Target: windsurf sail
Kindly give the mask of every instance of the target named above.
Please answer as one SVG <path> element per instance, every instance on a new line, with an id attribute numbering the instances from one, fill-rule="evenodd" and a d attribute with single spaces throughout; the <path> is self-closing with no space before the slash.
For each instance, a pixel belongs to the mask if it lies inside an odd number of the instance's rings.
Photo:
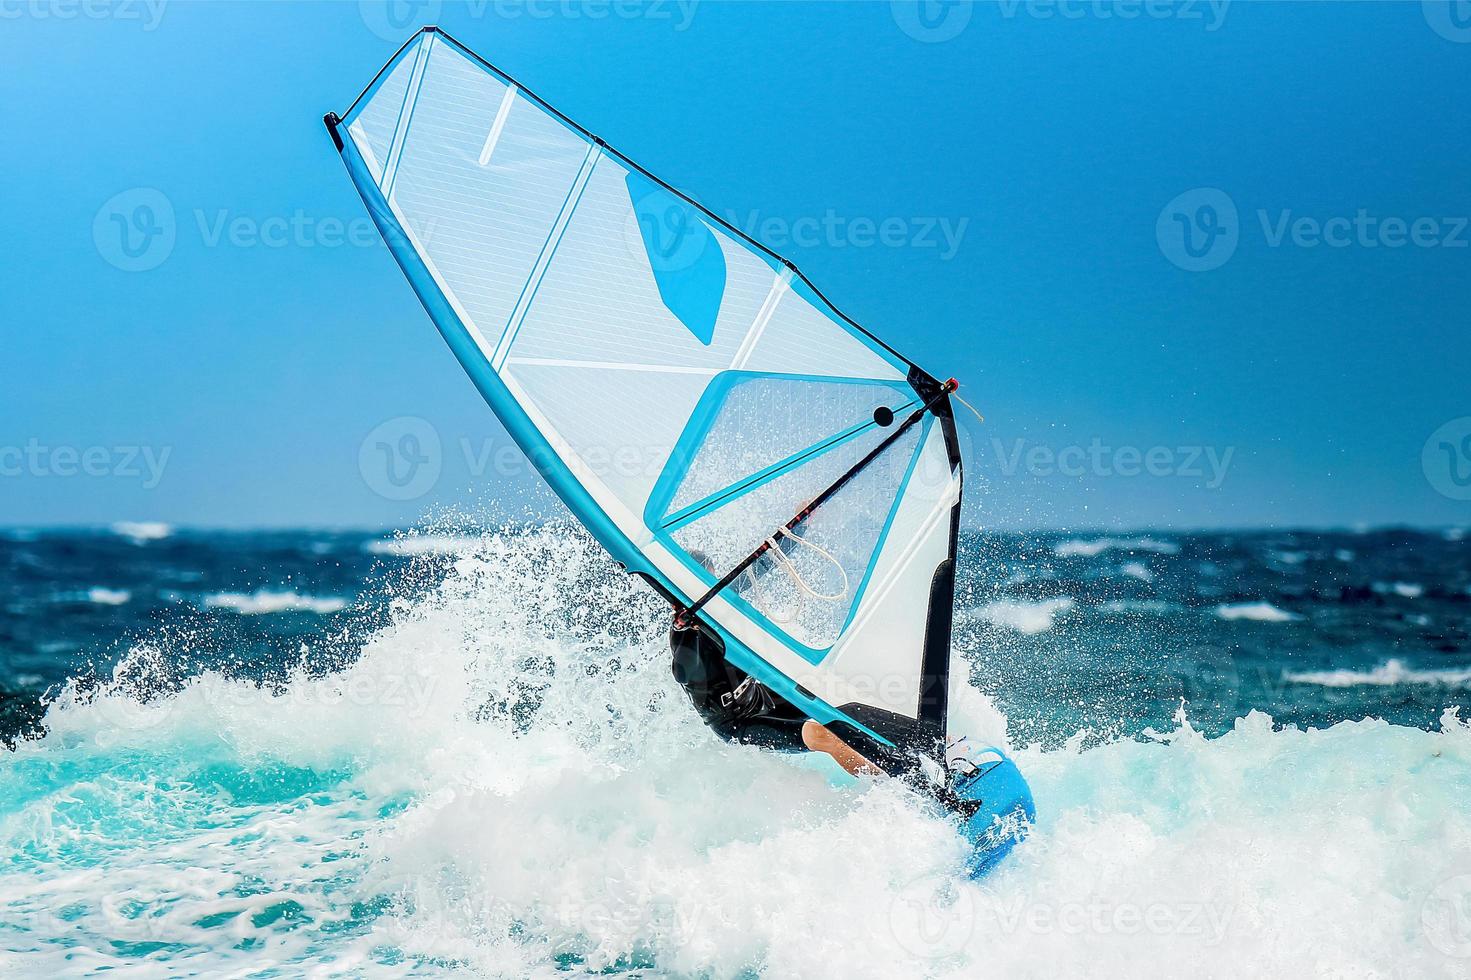
<path id="1" fill-rule="evenodd" d="M 628 571 L 641 576 L 723 642 L 727 658 L 821 723 L 848 727 L 880 744 L 934 753 L 944 734 L 962 468 L 948 387 L 837 311 L 793 265 L 635 164 L 443 32 L 431 27 L 411 37 L 344 114 L 328 114 L 327 126 L 374 221 L 445 340 L 496 414 L 570 510 Z"/>

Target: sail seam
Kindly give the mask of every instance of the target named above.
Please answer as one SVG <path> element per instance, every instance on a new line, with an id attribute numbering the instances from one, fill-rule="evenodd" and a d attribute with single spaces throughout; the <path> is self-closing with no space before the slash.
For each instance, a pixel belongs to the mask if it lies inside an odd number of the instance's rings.
<path id="1" fill-rule="evenodd" d="M 391 200 L 398 167 L 406 142 L 414 111 L 434 40 L 432 35 L 420 46 L 405 95 L 405 101 L 401 107 L 389 153 L 379 183 L 386 199 Z"/>
<path id="2" fill-rule="evenodd" d="M 492 358 L 492 369 L 498 373 L 504 365 L 511 346 L 523 323 L 530 306 L 585 189 L 596 163 L 601 157 L 601 146 L 592 143 L 577 174 L 528 280 L 524 286 Z"/>
<path id="3" fill-rule="evenodd" d="M 756 345 L 774 314 L 776 308 L 789 286 L 792 276 L 791 268 L 784 266 L 776 276 L 764 302 L 734 357 L 731 364 L 731 369 L 736 370 L 742 369 L 749 360 Z"/>
<path id="4" fill-rule="evenodd" d="M 479 166 L 484 167 L 490 162 L 493 153 L 499 141 L 514 101 L 519 90 L 518 86 L 513 84 L 508 86 L 501 102 L 478 159 Z"/>

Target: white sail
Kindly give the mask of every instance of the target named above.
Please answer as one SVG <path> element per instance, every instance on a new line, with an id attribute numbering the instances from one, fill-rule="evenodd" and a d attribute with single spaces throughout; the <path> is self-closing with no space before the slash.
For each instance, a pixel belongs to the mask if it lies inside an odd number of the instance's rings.
<path id="1" fill-rule="evenodd" d="M 682 607 L 692 602 L 881 444 L 887 447 L 699 612 L 726 645 L 726 656 L 822 722 L 849 724 L 888 743 L 942 736 L 961 472 L 948 398 L 936 380 L 840 315 L 792 266 L 650 176 L 440 31 L 426 29 L 406 44 L 344 116 L 327 118 L 353 180 L 435 323 L 494 410 L 571 510 L 629 571 L 642 575 Z"/>

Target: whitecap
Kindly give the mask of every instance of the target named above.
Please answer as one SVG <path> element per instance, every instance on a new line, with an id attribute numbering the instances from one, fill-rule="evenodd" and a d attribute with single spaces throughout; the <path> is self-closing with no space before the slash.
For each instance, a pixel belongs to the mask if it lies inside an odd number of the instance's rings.
<path id="1" fill-rule="evenodd" d="M 1284 681 L 1338 688 L 1365 686 L 1428 685 L 1451 687 L 1471 687 L 1471 668 L 1430 670 L 1409 668 L 1399 659 L 1392 659 L 1368 671 L 1341 669 L 1325 671 L 1287 672 L 1283 674 Z"/>
<path id="2" fill-rule="evenodd" d="M 1058 616 L 1072 609 L 1076 601 L 1069 596 L 1042 600 L 995 600 L 971 610 L 969 614 L 993 626 L 1014 630 L 1025 635 L 1034 635 L 1052 629 Z"/>
<path id="3" fill-rule="evenodd" d="M 1098 608 L 1103 612 L 1109 614 L 1134 615 L 1138 614 L 1155 615 L 1167 615 L 1177 610 L 1177 606 L 1171 603 L 1159 600 L 1113 600 L 1103 604 Z"/>
<path id="4" fill-rule="evenodd" d="M 275 592 L 266 590 L 259 590 L 251 594 L 229 592 L 210 595 L 204 598 L 204 606 L 212 608 L 223 608 L 232 610 L 243 615 L 256 615 L 283 612 L 309 612 L 317 614 L 330 614 L 346 607 L 347 600 L 337 597 L 318 597 L 300 594 L 294 591 Z"/>
<path id="5" fill-rule="evenodd" d="M 1147 537 L 1127 538 L 1103 537 L 1090 540 L 1071 540 L 1060 542 L 1053 547 L 1054 554 L 1060 557 L 1093 557 L 1110 550 L 1120 550 L 1129 552 L 1144 551 L 1167 555 L 1177 554 L 1180 550 L 1178 544 Z"/>
<path id="6" fill-rule="evenodd" d="M 363 546 L 368 553 L 401 557 L 414 557 L 424 555 L 455 555 L 472 554 L 484 546 L 488 540 L 486 536 L 430 533 L 402 535 L 391 539 L 377 539 L 366 542 Z"/>
<path id="7" fill-rule="evenodd" d="M 1424 587 L 1417 583 L 1412 583 L 1397 581 L 1392 583 L 1374 582 L 1372 588 L 1375 593 L 1387 595 L 1394 595 L 1405 598 L 1420 598 L 1424 593 Z"/>
<path id="8" fill-rule="evenodd" d="M 136 544 L 144 544 L 148 542 L 162 540 L 172 535 L 173 529 L 171 525 L 163 522 L 147 522 L 119 521 L 110 525 L 110 529 L 113 533 L 130 540 Z"/>
<path id="9" fill-rule="evenodd" d="M 1142 563 L 1136 562 L 1129 562 L 1120 567 L 1120 572 L 1124 575 L 1148 583 L 1154 581 L 1154 574 L 1147 566 Z"/>
<path id="10" fill-rule="evenodd" d="M 1226 620 L 1247 620 L 1261 622 L 1285 622 L 1302 620 L 1302 616 L 1284 610 L 1266 601 L 1245 603 L 1223 604 L 1215 607 L 1215 615 Z"/>

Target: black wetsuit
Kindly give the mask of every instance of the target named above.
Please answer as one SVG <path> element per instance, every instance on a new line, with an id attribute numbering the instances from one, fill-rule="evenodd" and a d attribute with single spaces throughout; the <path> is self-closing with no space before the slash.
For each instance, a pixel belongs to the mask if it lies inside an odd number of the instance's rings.
<path id="1" fill-rule="evenodd" d="M 756 680 L 733 666 L 725 659 L 721 645 L 697 628 L 676 629 L 670 635 L 673 675 L 689 695 L 695 709 L 712 729 L 728 740 L 781 751 L 805 751 L 800 731 L 806 717 L 789 703 L 778 697 Z"/>

